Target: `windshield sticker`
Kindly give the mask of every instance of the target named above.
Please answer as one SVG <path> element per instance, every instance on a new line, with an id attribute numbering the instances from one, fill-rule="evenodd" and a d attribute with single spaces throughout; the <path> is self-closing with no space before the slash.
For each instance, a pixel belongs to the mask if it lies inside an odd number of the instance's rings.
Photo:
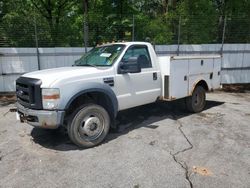
<path id="1" fill-rule="evenodd" d="M 111 56 L 113 54 L 109 53 L 104 53 L 100 54 L 100 57 L 107 57 L 107 58 Z"/>

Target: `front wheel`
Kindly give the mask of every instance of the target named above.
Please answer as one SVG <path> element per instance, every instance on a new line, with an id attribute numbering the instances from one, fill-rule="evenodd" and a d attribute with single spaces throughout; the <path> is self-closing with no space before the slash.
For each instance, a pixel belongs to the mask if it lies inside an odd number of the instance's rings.
<path id="1" fill-rule="evenodd" d="M 79 147 L 86 148 L 92 147 L 97 145 L 101 143 L 107 135 L 109 131 L 110 125 L 110 118 L 108 112 L 101 106 L 94 104 L 86 104 L 81 107 L 74 113 L 73 114 L 71 120 L 69 121 L 68 128 L 68 134 L 72 142 L 79 146 Z"/>
<path id="2" fill-rule="evenodd" d="M 202 111 L 205 107 L 206 103 L 206 96 L 205 89 L 203 87 L 199 86 L 197 86 L 194 90 L 192 94 L 193 95 L 187 98 L 186 99 L 186 106 L 188 111 L 193 113 L 197 113 Z"/>

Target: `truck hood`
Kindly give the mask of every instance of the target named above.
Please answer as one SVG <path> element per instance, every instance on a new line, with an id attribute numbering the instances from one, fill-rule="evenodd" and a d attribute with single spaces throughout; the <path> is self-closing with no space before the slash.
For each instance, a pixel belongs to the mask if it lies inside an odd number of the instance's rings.
<path id="1" fill-rule="evenodd" d="M 26 77 L 38 79 L 42 80 L 42 86 L 40 87 L 51 87 L 51 85 L 57 81 L 80 76 L 84 78 L 84 77 L 89 78 L 93 76 L 100 75 L 100 73 L 103 73 L 108 68 L 102 68 L 98 69 L 94 67 L 78 67 L 74 66 L 76 67 L 66 67 L 49 69 L 31 72 L 23 75 L 23 77 Z"/>

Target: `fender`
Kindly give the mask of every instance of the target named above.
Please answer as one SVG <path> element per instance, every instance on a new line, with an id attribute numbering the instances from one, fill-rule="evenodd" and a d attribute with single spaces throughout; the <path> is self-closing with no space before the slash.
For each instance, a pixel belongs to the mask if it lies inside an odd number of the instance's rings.
<path id="1" fill-rule="evenodd" d="M 78 97 L 83 94 L 90 92 L 99 92 L 103 93 L 109 97 L 112 102 L 113 111 L 115 118 L 118 112 L 118 101 L 116 96 L 113 90 L 107 85 L 100 83 L 93 82 L 88 83 L 85 83 L 80 87 L 73 91 L 66 91 L 67 93 L 68 94 L 64 95 L 63 100 L 60 104 L 60 109 L 62 109 L 67 110 L 72 102 Z"/>
<path id="2" fill-rule="evenodd" d="M 208 89 L 209 92 L 210 89 L 207 82 L 203 79 L 199 79 L 195 81 L 192 86 L 191 90 L 189 94 L 189 96 L 192 96 L 194 90 L 198 84 L 198 83 L 203 82 L 205 83 Z"/>

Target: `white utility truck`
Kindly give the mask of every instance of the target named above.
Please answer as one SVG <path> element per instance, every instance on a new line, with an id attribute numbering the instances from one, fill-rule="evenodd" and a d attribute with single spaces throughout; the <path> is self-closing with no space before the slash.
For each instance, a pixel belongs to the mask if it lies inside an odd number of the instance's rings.
<path id="1" fill-rule="evenodd" d="M 191 112 L 199 112 L 204 109 L 206 102 L 205 92 L 221 87 L 220 86 L 221 56 L 157 56 L 151 44 L 143 42 L 125 42 L 108 44 L 96 47 L 77 60 L 72 67 L 66 67 L 37 71 L 25 74 L 16 80 L 17 108 L 17 118 L 33 126 L 50 129 L 54 129 L 64 126 L 67 128 L 68 134 L 73 143 L 81 147 L 92 147 L 102 142 L 108 133 L 110 128 L 116 126 L 114 122 L 118 112 L 130 108 L 154 102 L 159 100 L 166 101 L 170 101 L 185 98 L 187 109 Z"/>

